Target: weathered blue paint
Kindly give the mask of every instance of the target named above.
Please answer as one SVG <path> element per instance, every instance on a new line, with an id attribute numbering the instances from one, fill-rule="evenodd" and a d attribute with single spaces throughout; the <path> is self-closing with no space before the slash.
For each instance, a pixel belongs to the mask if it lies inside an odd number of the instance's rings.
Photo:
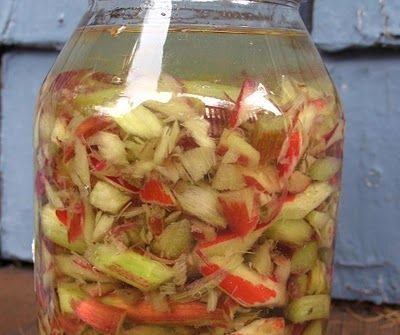
<path id="1" fill-rule="evenodd" d="M 58 47 L 64 43 L 68 38 L 72 31 L 78 24 L 88 4 L 87 0 L 7 0 L 1 0 L 0 7 L 0 44 L 27 45 L 31 46 Z"/>
<path id="2" fill-rule="evenodd" d="M 400 137 L 400 56 L 394 52 L 353 54 L 326 57 L 328 67 L 336 83 L 344 104 L 344 109 L 347 116 L 347 133 L 345 154 L 344 185 L 337 245 L 335 292 L 335 297 L 371 300 L 377 302 L 385 302 L 400 303 L 400 259 L 398 255 L 400 247 L 400 231 L 398 223 L 400 216 L 400 153 L 399 149 Z"/>
<path id="3" fill-rule="evenodd" d="M 32 202 L 33 192 L 32 161 L 32 119 L 37 92 L 44 77 L 54 60 L 56 55 L 52 53 L 40 52 L 12 52 L 4 55 L 1 76 L 3 84 L 1 92 L 2 120 L 1 149 L 2 197 L 2 207 L 0 243 L 2 257 L 10 259 L 32 260 L 31 246 L 34 227 L 33 222 L 33 206 Z"/>
<path id="4" fill-rule="evenodd" d="M 315 0 L 313 22 L 313 38 L 320 48 L 327 51 L 336 51 L 352 47 L 365 47 L 377 45 L 400 45 L 400 0 Z"/>

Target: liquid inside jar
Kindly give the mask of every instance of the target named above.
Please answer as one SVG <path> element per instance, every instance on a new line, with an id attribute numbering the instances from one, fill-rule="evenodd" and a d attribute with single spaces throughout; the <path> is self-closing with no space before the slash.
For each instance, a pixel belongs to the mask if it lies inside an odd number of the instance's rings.
<path id="1" fill-rule="evenodd" d="M 64 49 L 42 88 L 36 119 L 36 191 L 37 195 L 36 276 L 40 334 L 213 335 L 287 335 L 323 335 L 329 315 L 333 246 L 342 160 L 344 120 L 335 90 L 317 53 L 305 33 L 288 30 L 217 30 L 173 28 L 166 37 L 156 30 L 139 31 L 131 27 L 87 27 L 78 31 Z"/>

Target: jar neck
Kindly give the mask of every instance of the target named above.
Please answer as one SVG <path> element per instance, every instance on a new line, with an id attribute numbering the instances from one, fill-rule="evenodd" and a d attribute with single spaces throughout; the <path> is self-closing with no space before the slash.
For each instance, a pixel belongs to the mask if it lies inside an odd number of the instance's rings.
<path id="1" fill-rule="evenodd" d="M 300 0 L 90 0 L 90 8 L 81 24 L 86 25 L 143 25 L 150 14 L 152 18 L 152 24 L 158 24 L 157 20 L 162 21 L 164 25 L 167 17 L 171 26 L 211 26 L 215 28 L 222 27 L 226 28 L 237 27 L 260 29 L 285 29 L 306 30 L 299 13 Z M 155 15 L 158 11 L 159 17 Z"/>

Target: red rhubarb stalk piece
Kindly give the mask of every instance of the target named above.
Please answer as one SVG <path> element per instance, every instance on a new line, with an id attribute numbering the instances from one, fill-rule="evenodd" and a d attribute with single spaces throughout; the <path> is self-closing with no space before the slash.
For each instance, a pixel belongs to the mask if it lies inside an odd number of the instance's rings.
<path id="1" fill-rule="evenodd" d="M 243 237 L 255 229 L 259 220 L 260 212 L 259 210 L 260 204 L 259 194 L 250 189 L 232 192 L 228 192 L 219 196 L 218 199 L 229 227 L 231 231 L 236 233 Z"/>
<path id="2" fill-rule="evenodd" d="M 124 191 L 131 193 L 137 193 L 139 192 L 139 188 L 126 181 L 126 180 L 119 176 L 106 176 L 105 178 L 112 184 L 117 187 L 123 190 Z"/>
<path id="3" fill-rule="evenodd" d="M 99 172 L 103 170 L 107 167 L 107 162 L 104 160 L 99 160 L 93 156 L 89 156 L 89 160 L 90 164 L 94 171 Z"/>
<path id="4" fill-rule="evenodd" d="M 62 331 L 61 332 L 61 333 L 65 333 L 65 335 L 80 335 L 86 327 L 84 323 L 80 320 L 74 316 L 60 315 L 59 317 L 58 315 L 56 322 L 59 326 Z"/>
<path id="5" fill-rule="evenodd" d="M 95 299 L 91 299 L 87 300 L 84 300 L 76 304 L 74 308 L 75 313 L 78 318 L 98 331 L 103 334 L 108 335 L 117 335 L 122 324 L 125 317 L 125 312 L 118 308 L 112 306 L 106 305 L 100 302 Z"/>
<path id="6" fill-rule="evenodd" d="M 155 235 L 160 235 L 162 232 L 164 228 L 165 223 L 163 219 L 162 218 L 154 217 L 150 217 L 148 221 L 148 224 L 151 232 Z"/>
<path id="7" fill-rule="evenodd" d="M 84 205 L 80 202 L 73 207 L 73 212 L 71 216 L 66 209 L 60 209 L 56 210 L 56 215 L 62 224 L 68 228 L 68 239 L 70 243 L 74 242 L 78 238 L 80 237 L 83 231 L 84 219 Z"/>
<path id="8" fill-rule="evenodd" d="M 328 103 L 326 99 L 324 98 L 318 98 L 320 99 L 311 100 L 310 103 L 316 107 L 318 111 L 323 111 L 326 107 Z"/>
<path id="9" fill-rule="evenodd" d="M 280 178 L 285 180 L 292 174 L 296 167 L 299 161 L 300 157 L 302 142 L 302 138 L 301 134 L 299 130 L 294 130 L 289 136 L 288 141 L 288 145 L 284 145 L 284 148 L 286 148 L 286 152 L 283 154 L 278 163 L 278 173 Z"/>
<path id="10" fill-rule="evenodd" d="M 151 179 L 147 180 L 143 187 L 139 193 L 140 197 L 143 202 L 156 204 L 164 206 L 175 206 L 175 200 L 169 189 L 161 182 L 155 179 L 151 178 Z"/>
<path id="11" fill-rule="evenodd" d="M 277 293 L 275 289 L 272 289 L 267 286 L 260 283 L 255 284 L 246 279 L 231 273 L 227 273 L 219 285 L 219 287 L 233 299 L 243 306 L 249 307 L 263 304 L 276 297 Z M 201 267 L 201 273 L 206 276 L 209 276 L 222 270 L 217 264 L 207 264 Z"/>
<path id="12" fill-rule="evenodd" d="M 70 161 L 74 156 L 75 154 L 75 148 L 73 144 L 66 145 L 63 151 L 63 161 L 66 162 Z"/>
<path id="13" fill-rule="evenodd" d="M 110 126 L 111 124 L 111 120 L 109 117 L 103 116 L 90 116 L 81 123 L 78 126 L 75 131 L 75 135 L 80 138 L 86 139 L 90 137 L 96 133 Z"/>
<path id="14" fill-rule="evenodd" d="M 229 128 L 236 128 L 242 123 L 248 120 L 251 116 L 251 110 L 249 111 L 245 100 L 252 94 L 256 91 L 257 87 L 256 82 L 248 78 L 244 81 L 238 98 L 229 120 Z"/>
<path id="15" fill-rule="evenodd" d="M 35 181 L 35 187 L 36 193 L 39 198 L 43 196 L 45 193 L 45 179 L 46 181 L 45 175 L 43 171 L 39 170 L 38 172 L 37 170 Z"/>
<path id="16" fill-rule="evenodd" d="M 126 311 L 128 317 L 136 321 L 154 324 L 177 325 L 192 325 L 196 326 L 215 325 L 224 325 L 225 323 L 223 310 L 219 308 L 212 312 L 207 311 L 207 305 L 199 302 L 175 303 L 169 305 L 169 311 L 165 312 L 155 310 L 150 303 L 143 301 L 135 305 L 131 305 L 121 299 L 118 307 Z"/>

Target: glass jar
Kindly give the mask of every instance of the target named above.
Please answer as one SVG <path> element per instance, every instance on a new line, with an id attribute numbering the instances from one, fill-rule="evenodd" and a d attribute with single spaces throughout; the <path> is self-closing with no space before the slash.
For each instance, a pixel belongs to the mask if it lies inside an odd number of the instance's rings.
<path id="1" fill-rule="evenodd" d="M 175 1 L 93 0 L 81 24 L 62 51 L 44 83 L 38 101 L 35 131 L 37 221 L 36 226 L 35 274 L 40 334 L 101 334 L 154 335 L 175 334 L 250 335 L 267 334 L 324 335 L 329 315 L 333 251 L 342 161 L 344 121 L 336 90 L 298 14 L 298 0 Z"/>

